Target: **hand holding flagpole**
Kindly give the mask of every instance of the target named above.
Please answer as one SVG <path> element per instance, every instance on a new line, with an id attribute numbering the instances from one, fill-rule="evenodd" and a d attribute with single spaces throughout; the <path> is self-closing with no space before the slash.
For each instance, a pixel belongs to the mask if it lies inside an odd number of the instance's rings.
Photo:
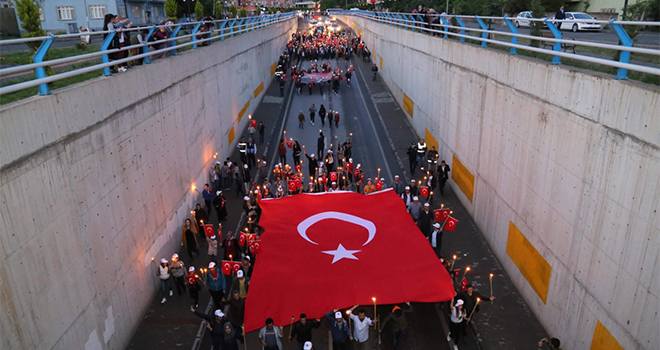
<path id="1" fill-rule="evenodd" d="M 472 316 L 477 307 L 480 302 L 481 299 L 480 298 L 476 298 L 477 302 L 476 301 L 475 305 L 472 310 L 468 318 L 468 322 L 467 320 L 466 324 L 470 322 L 472 320 Z"/>
<path id="2" fill-rule="evenodd" d="M 289 336 L 289 342 L 291 342 L 292 338 L 292 332 L 294 325 L 294 317 L 292 314 L 291 318 L 291 322 Z"/>
<path id="3" fill-rule="evenodd" d="M 458 256 L 454 255 L 452 257 L 452 263 L 450 269 L 450 271 L 453 271 L 453 268 L 456 261 L 457 257 Z"/>

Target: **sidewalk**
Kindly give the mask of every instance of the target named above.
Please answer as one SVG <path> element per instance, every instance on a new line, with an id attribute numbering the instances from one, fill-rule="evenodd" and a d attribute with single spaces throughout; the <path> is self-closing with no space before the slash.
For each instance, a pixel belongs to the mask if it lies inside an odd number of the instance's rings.
<path id="1" fill-rule="evenodd" d="M 455 194 L 450 180 L 445 187 L 445 196 L 441 197 L 439 193 L 435 194 L 432 210 L 439 208 L 441 203 L 455 211 L 452 216 L 460 221 L 455 232 L 445 232 L 443 240 L 443 253 L 449 260 L 454 253 L 458 256 L 454 269 L 464 269 L 470 265 L 471 270 L 467 277 L 468 282 L 472 284 L 475 290 L 486 296 L 490 295 L 489 284 L 489 274 L 493 273 L 493 293 L 496 298 L 492 305 L 487 301 L 482 303 L 479 311 L 470 323 L 476 331 L 478 342 L 469 332 L 467 345 L 459 344 L 459 349 L 522 349 L 536 348 L 539 339 L 547 335 L 539 321 L 531 311 L 502 267 L 480 231 Z M 360 57 L 356 57 L 353 64 L 365 78 L 369 94 L 375 103 L 377 111 L 372 112 L 376 125 L 387 137 L 391 143 L 393 152 L 399 160 L 399 166 L 403 166 L 402 179 L 411 180 L 406 150 L 410 143 L 419 140 L 422 136 L 416 135 L 403 111 L 398 105 L 381 79 L 372 82 L 371 63 L 363 63 Z M 419 181 L 422 176 L 421 171 L 416 171 L 414 179 Z M 448 303 L 444 312 L 448 322 Z"/>

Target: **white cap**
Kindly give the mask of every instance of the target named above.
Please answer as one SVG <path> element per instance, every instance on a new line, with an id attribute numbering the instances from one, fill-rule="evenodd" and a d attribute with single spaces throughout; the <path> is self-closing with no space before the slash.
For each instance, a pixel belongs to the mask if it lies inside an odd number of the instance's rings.
<path id="1" fill-rule="evenodd" d="M 175 253 L 174 255 L 173 253 L 172 259 L 176 259 L 174 258 L 178 259 L 179 257 L 179 255 Z"/>
<path id="2" fill-rule="evenodd" d="M 244 164 L 244 168 L 248 168 L 248 165 L 246 164 Z"/>
<path id="3" fill-rule="evenodd" d="M 216 265 L 216 263 L 214 262 L 210 262 L 209 264 L 209 268 L 214 268 Z"/>
<path id="4" fill-rule="evenodd" d="M 195 267 L 194 266 L 190 266 L 188 270 L 190 272 L 194 272 L 195 271 Z"/>
<path id="5" fill-rule="evenodd" d="M 409 182 L 411 183 L 415 183 L 415 180 L 414 179 Z"/>
<path id="6" fill-rule="evenodd" d="M 407 186 L 406 185 L 405 190 L 410 190 L 410 188 L 411 187 Z"/>
<path id="7" fill-rule="evenodd" d="M 334 181 L 333 180 L 331 184 L 333 185 L 336 185 L 336 182 Z"/>
<path id="8" fill-rule="evenodd" d="M 249 261 L 251 260 L 250 256 L 247 255 L 243 258 L 246 259 Z"/>
<path id="9" fill-rule="evenodd" d="M 379 180 L 383 181 L 386 179 L 382 178 Z"/>
<path id="10" fill-rule="evenodd" d="M 361 164 L 357 164 L 357 167 L 360 168 L 361 166 Z"/>
<path id="11" fill-rule="evenodd" d="M 435 223 L 434 222 L 433 227 L 438 228 L 442 227 L 441 226 L 439 223 Z"/>
<path id="12" fill-rule="evenodd" d="M 312 350 L 312 342 L 310 341 L 306 341 L 304 344 L 303 350 Z"/>
<path id="13" fill-rule="evenodd" d="M 239 278 L 245 277 L 244 276 L 243 270 L 238 270 L 236 276 L 237 274 L 238 279 Z"/>
<path id="14" fill-rule="evenodd" d="M 216 194 L 216 196 L 218 196 L 223 192 L 221 191 L 217 191 Z"/>
<path id="15" fill-rule="evenodd" d="M 263 162 L 262 160 L 262 164 L 266 164 L 268 163 L 264 160 Z"/>
<path id="16" fill-rule="evenodd" d="M 337 311 L 335 314 L 335 318 L 338 319 L 343 318 L 341 312 Z"/>
<path id="17" fill-rule="evenodd" d="M 216 239 L 216 235 L 215 234 L 211 236 L 210 239 Z"/>
<path id="18" fill-rule="evenodd" d="M 218 308 L 215 312 L 215 316 L 220 317 L 224 317 L 224 313 L 219 309 Z"/>
<path id="19" fill-rule="evenodd" d="M 395 179 L 400 177 L 398 176 L 400 175 L 395 175 L 394 177 Z"/>
<path id="20" fill-rule="evenodd" d="M 457 307 L 464 304 L 464 301 L 461 299 L 457 300 L 457 301 L 455 305 L 455 307 Z"/>
<path id="21" fill-rule="evenodd" d="M 419 198 L 416 196 L 414 196 L 413 199 L 414 201 L 418 201 Z"/>
<path id="22" fill-rule="evenodd" d="M 247 196 L 243 196 L 245 197 L 243 199 L 246 201 L 251 199 Z"/>
<path id="23" fill-rule="evenodd" d="M 312 153 L 310 157 L 315 157 L 315 154 Z"/>
<path id="24" fill-rule="evenodd" d="M 164 258 L 163 258 L 159 261 L 163 264 L 164 264 L 168 262 L 168 260 Z"/>
<path id="25" fill-rule="evenodd" d="M 327 154 L 328 153 L 333 153 L 333 151 L 332 150 L 328 150 Z"/>
<path id="26" fill-rule="evenodd" d="M 349 162 L 352 163 L 353 161 L 353 159 L 351 158 L 349 158 Z"/>
<path id="27" fill-rule="evenodd" d="M 431 205 L 429 203 L 425 203 L 424 206 L 424 207 L 428 207 Z"/>

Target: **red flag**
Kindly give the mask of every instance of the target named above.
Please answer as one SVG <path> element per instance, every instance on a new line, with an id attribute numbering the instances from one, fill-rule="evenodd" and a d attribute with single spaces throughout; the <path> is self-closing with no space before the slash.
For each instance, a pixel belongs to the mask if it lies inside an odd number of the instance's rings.
<path id="1" fill-rule="evenodd" d="M 296 187 L 296 182 L 294 181 L 289 181 L 289 183 L 288 187 L 289 191 L 293 191 L 292 192 L 296 190 L 297 186 Z"/>
<path id="2" fill-rule="evenodd" d="M 466 291 L 467 290 L 467 286 L 468 284 L 466 279 L 465 276 L 461 282 L 460 287 L 461 292 L 462 291 Z"/>
<path id="3" fill-rule="evenodd" d="M 230 275 L 231 271 L 232 263 L 231 261 L 222 260 L 222 273 L 226 275 Z"/>
<path id="4" fill-rule="evenodd" d="M 251 125 L 252 127 L 256 127 L 257 126 L 257 122 L 255 120 L 251 120 Z"/>
<path id="5" fill-rule="evenodd" d="M 457 279 L 460 275 L 461 269 L 455 269 L 454 272 L 454 277 L 455 275 L 454 279 Z"/>
<path id="6" fill-rule="evenodd" d="M 259 254 L 260 252 L 261 242 L 260 240 L 256 240 L 252 242 L 250 246 L 251 251 L 255 254 Z"/>
<path id="7" fill-rule="evenodd" d="M 450 231 L 454 231 L 455 228 L 458 222 L 459 221 L 451 217 L 449 217 L 444 227 L 444 230 Z"/>
<path id="8" fill-rule="evenodd" d="M 420 192 L 422 197 L 428 197 L 429 192 L 429 188 L 427 186 L 424 186 L 420 187 Z"/>
<path id="9" fill-rule="evenodd" d="M 302 166 L 301 164 L 297 164 L 295 167 L 295 169 L 297 173 L 301 173 L 302 171 Z"/>
<path id="10" fill-rule="evenodd" d="M 241 246 L 245 246 L 246 236 L 246 234 L 242 232 L 241 231 L 239 238 L 239 245 Z"/>
<path id="11" fill-rule="evenodd" d="M 337 179 L 338 177 L 336 172 L 331 172 L 330 175 L 330 180 L 333 181 L 337 181 Z"/>
<path id="12" fill-rule="evenodd" d="M 234 273 L 238 273 L 236 272 L 241 269 L 242 265 L 243 264 L 239 261 L 232 261 L 231 264 L 231 269 Z"/>
<path id="13" fill-rule="evenodd" d="M 252 242 L 256 241 L 257 237 L 257 234 L 249 234 L 248 233 L 247 238 L 248 245 L 252 244 Z"/>
<path id="14" fill-rule="evenodd" d="M 381 191 L 382 189 L 383 184 L 379 181 L 377 181 L 375 185 L 376 192 L 377 191 Z"/>
<path id="15" fill-rule="evenodd" d="M 301 180 L 300 178 L 296 176 L 295 178 L 294 176 L 294 180 L 296 187 L 297 188 L 301 186 Z"/>
<path id="16" fill-rule="evenodd" d="M 418 230 L 400 198 L 390 189 L 367 196 L 355 193 L 305 194 L 277 199 L 266 199 L 261 202 L 262 213 L 260 224 L 265 230 L 259 240 L 269 248 L 262 251 L 254 269 L 245 311 L 245 329 L 248 333 L 261 327 L 265 318 L 272 317 L 277 325 L 291 323 L 291 315 L 307 314 L 308 318 L 320 318 L 329 310 L 358 304 L 370 305 L 374 296 L 383 304 L 393 304 L 407 301 L 434 302 L 451 300 L 455 293 L 448 274 L 422 235 L 412 235 L 404 240 L 400 239 L 400 232 L 411 232 Z M 360 284 L 345 283 L 346 275 L 360 275 Z M 415 256 L 414 261 L 407 259 L 391 259 L 392 250 L 404 256 Z M 305 289 L 306 293 L 294 294 L 289 291 Z"/>
<path id="17" fill-rule="evenodd" d="M 449 214 L 450 210 L 448 209 L 438 209 L 434 211 L 435 219 L 436 222 L 443 222 L 449 217 L 450 213 Z"/>
<path id="18" fill-rule="evenodd" d="M 204 230 L 207 237 L 210 237 L 214 235 L 213 229 L 213 225 L 211 224 L 204 224 Z"/>
<path id="19" fill-rule="evenodd" d="M 291 142 L 293 141 L 287 141 L 286 143 L 288 148 L 292 148 L 293 143 Z"/>

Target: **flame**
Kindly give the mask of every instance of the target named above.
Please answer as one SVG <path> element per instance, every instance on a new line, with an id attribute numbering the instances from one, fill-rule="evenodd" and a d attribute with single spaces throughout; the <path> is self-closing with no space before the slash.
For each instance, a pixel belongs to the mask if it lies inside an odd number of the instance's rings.
<path id="1" fill-rule="evenodd" d="M 196 186 L 193 182 L 191 185 L 191 192 L 194 192 L 196 190 Z"/>

